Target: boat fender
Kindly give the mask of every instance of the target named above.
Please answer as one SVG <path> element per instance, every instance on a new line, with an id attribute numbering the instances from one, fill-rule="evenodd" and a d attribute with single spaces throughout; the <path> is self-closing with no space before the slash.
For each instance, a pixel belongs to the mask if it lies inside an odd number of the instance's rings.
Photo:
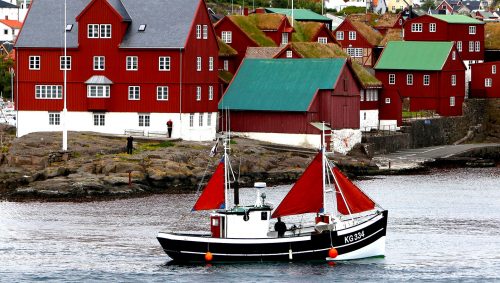
<path id="1" fill-rule="evenodd" d="M 248 221 L 249 219 L 249 211 L 245 211 L 243 218 L 244 221 Z"/>

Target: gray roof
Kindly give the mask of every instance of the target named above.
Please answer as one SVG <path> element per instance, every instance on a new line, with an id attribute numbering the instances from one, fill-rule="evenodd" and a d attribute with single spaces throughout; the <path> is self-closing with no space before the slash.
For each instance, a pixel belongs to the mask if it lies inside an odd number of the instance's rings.
<path id="1" fill-rule="evenodd" d="M 131 23 L 119 47 L 125 48 L 183 48 L 185 43 L 200 0 L 149 0 L 145 1 L 131 0 L 106 0 L 122 17 L 124 21 Z M 25 20 L 23 28 L 16 42 L 16 47 L 62 48 L 64 44 L 64 2 L 60 0 L 39 0 L 33 2 L 30 12 Z M 73 24 L 72 30 L 67 33 L 67 48 L 78 48 L 78 25 L 75 19 L 92 0 L 72 0 L 67 2 L 67 24 Z M 137 30 L 141 24 L 146 24 L 147 28 L 143 33 Z"/>
<path id="2" fill-rule="evenodd" d="M 93 76 L 85 82 L 85 84 L 100 85 L 108 85 L 113 84 L 113 82 L 105 76 L 99 75 L 95 75 Z"/>
<path id="3" fill-rule="evenodd" d="M 462 4 L 468 8 L 468 9 L 472 11 L 473 10 L 478 10 L 480 5 L 480 1 L 463 1 Z"/>
<path id="4" fill-rule="evenodd" d="M 17 8 L 15 9 L 19 8 L 19 7 L 15 5 L 4 1 L 0 1 L 0 8 Z"/>

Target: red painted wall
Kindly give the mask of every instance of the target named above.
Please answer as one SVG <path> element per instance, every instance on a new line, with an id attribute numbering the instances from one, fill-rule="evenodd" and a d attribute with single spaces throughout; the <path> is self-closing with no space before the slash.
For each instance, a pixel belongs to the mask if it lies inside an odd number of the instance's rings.
<path id="1" fill-rule="evenodd" d="M 404 25 L 404 40 L 411 41 L 447 41 L 462 42 L 462 51 L 460 53 L 461 60 L 484 60 L 484 24 L 450 24 L 428 15 L 425 15 L 406 21 Z M 475 42 L 480 41 L 480 48 L 479 52 L 474 51 L 469 53 L 469 42 L 471 41 Z M 422 32 L 411 32 L 411 27 L 412 23 L 422 23 Z M 429 23 L 436 23 L 436 32 L 429 32 Z M 469 34 L 469 26 L 476 26 L 476 34 L 472 35 Z"/>
<path id="2" fill-rule="evenodd" d="M 284 33 L 286 28 L 291 28 L 291 25 L 285 16 L 284 18 L 284 15 L 281 23 L 277 30 L 263 30 L 263 31 L 265 35 L 273 40 L 277 46 L 280 46 L 282 41 L 282 33 Z M 292 42 L 292 34 L 288 32 L 288 42 Z"/>
<path id="3" fill-rule="evenodd" d="M 350 21 L 346 19 L 341 23 L 333 33 L 337 41 L 343 49 L 347 52 L 347 48 L 363 48 L 368 50 L 369 52 L 363 51 L 363 58 L 352 58 L 358 61 L 358 59 L 361 64 L 372 67 L 374 63 L 373 60 L 373 54 L 372 49 L 373 51 L 374 46 L 369 43 L 359 31 L 352 25 Z M 336 36 L 337 31 L 344 31 L 344 40 L 339 40 Z M 349 31 L 356 31 L 356 40 L 349 40 Z"/>
<path id="4" fill-rule="evenodd" d="M 317 42 L 319 37 L 327 37 L 328 41 L 328 43 L 336 43 L 340 45 L 336 40 L 334 36 L 331 31 L 327 28 L 325 24 L 324 23 L 318 32 L 312 39 L 313 42 Z"/>
<path id="5" fill-rule="evenodd" d="M 480 63 L 471 65 L 471 75 L 470 96 L 468 97 L 475 98 L 500 98 L 500 61 L 496 61 L 494 62 Z M 491 87 L 485 87 L 485 79 L 490 78 L 492 81 Z M 494 74 L 493 72 L 493 65 L 496 69 Z"/>

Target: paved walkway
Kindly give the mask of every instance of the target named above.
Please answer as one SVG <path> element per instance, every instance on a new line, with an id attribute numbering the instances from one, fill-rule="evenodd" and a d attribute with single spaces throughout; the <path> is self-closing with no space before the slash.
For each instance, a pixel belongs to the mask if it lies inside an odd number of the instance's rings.
<path id="1" fill-rule="evenodd" d="M 381 169 L 408 169 L 418 167 L 424 162 L 428 161 L 432 161 L 438 158 L 448 158 L 453 157 L 471 150 L 490 147 L 500 147 L 500 143 L 491 143 L 487 144 L 473 144 L 451 145 L 438 146 L 415 149 L 407 149 L 384 155 L 376 155 L 373 159 Z"/>

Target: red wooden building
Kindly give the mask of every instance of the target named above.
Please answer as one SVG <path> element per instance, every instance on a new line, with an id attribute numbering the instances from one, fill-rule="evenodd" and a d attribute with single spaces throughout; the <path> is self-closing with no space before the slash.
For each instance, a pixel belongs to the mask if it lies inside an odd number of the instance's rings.
<path id="1" fill-rule="evenodd" d="M 471 66 L 472 78 L 470 84 L 470 93 L 469 97 L 474 98 L 500 98 L 500 61 L 496 61 L 494 62 L 488 62 L 475 64 Z"/>
<path id="2" fill-rule="evenodd" d="M 375 62 L 373 50 L 379 44 L 382 39 L 382 35 L 376 30 L 362 22 L 352 21 L 348 18 L 335 29 L 334 34 L 338 43 L 339 43 L 346 53 L 350 55 L 355 60 L 362 65 L 372 67 Z"/>
<path id="3" fill-rule="evenodd" d="M 53 15 L 54 11 L 64 13 L 64 2 L 56 0 L 33 1 L 21 32 L 16 43 L 17 57 L 16 75 L 19 98 L 19 133 L 24 134 L 36 131 L 61 131 L 63 102 L 63 72 L 67 69 L 67 126 L 69 130 L 80 130 L 123 134 L 126 129 L 144 133 L 165 132 L 168 119 L 173 121 L 173 136 L 194 140 L 205 140 L 214 138 L 218 96 L 218 48 L 216 36 L 211 24 L 204 1 L 200 0 L 145 1 L 127 0 L 104 0 L 68 1 L 66 27 L 64 27 L 63 14 Z M 64 57 L 64 31 L 67 37 L 67 57 Z"/>
<path id="4" fill-rule="evenodd" d="M 401 29 L 405 20 L 403 17 L 403 12 L 397 13 L 399 14 L 386 13 L 380 16 L 377 20 L 374 26 L 374 28 L 380 32 L 384 37 L 389 29 Z"/>
<path id="5" fill-rule="evenodd" d="M 409 41 L 450 41 L 455 42 L 460 56 L 466 65 L 484 61 L 484 42 L 485 38 L 484 29 L 484 22 L 462 15 L 424 15 L 419 17 L 406 21 L 404 25 L 404 40 Z"/>
<path id="6" fill-rule="evenodd" d="M 251 138 L 286 144 L 317 147 L 320 143 L 319 132 L 311 123 L 324 121 L 330 124 L 334 130 L 347 129 L 359 129 L 360 86 L 352 69 L 345 58 L 333 59 L 245 59 L 219 104 L 219 109 L 229 109 L 231 120 L 231 131 Z"/>
<path id="7" fill-rule="evenodd" d="M 384 85 L 380 99 L 380 120 L 396 120 L 398 125 L 402 125 L 402 103 L 404 99 L 409 100 L 410 111 L 433 110 L 443 116 L 454 116 L 462 114 L 462 105 L 465 95 L 465 66 L 461 60 L 455 45 L 451 42 L 398 41 L 389 41 L 375 67 L 375 75 Z"/>

